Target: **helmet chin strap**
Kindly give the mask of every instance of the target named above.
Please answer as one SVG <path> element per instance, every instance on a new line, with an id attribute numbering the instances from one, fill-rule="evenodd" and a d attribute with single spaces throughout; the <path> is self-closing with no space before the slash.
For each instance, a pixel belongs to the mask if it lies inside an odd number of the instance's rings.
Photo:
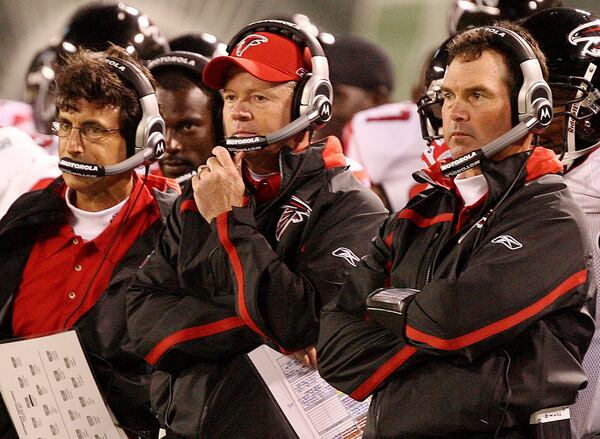
<path id="1" fill-rule="evenodd" d="M 600 142 L 581 150 L 577 150 L 576 128 L 577 130 L 577 118 L 580 108 L 582 107 L 583 101 L 572 103 L 568 112 L 572 117 L 565 115 L 566 120 L 565 122 L 564 133 L 563 152 L 560 159 L 565 168 L 568 170 L 575 160 L 591 152 L 599 146 Z M 589 63 L 587 70 L 583 78 L 591 83 L 593 77 L 598 67 L 593 63 Z M 579 90 L 576 94 L 575 99 L 580 99 L 583 95 L 583 91 Z M 592 91 L 589 89 L 588 93 Z"/>
<path id="2" fill-rule="evenodd" d="M 572 165 L 575 160 L 592 152 L 600 146 L 600 141 L 584 149 L 576 151 L 572 151 L 566 152 L 562 155 L 561 162 L 567 170 Z"/>
<path id="3" fill-rule="evenodd" d="M 569 129 L 566 130 L 566 146 L 567 148 L 565 156 L 574 154 L 577 152 L 576 137 L 575 133 L 577 122 L 577 116 L 582 105 L 582 102 L 576 102 L 570 106 L 569 113 L 574 117 L 568 117 L 566 122 Z M 590 63 L 583 78 L 591 83 L 593 77 L 596 71 L 597 67 L 594 63 Z M 574 98 L 579 99 L 583 96 L 583 91 L 579 90 Z"/>

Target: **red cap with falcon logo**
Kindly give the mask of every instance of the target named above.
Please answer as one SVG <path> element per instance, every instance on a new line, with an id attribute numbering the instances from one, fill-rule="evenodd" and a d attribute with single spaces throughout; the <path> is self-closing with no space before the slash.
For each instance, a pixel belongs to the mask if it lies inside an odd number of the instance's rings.
<path id="1" fill-rule="evenodd" d="M 292 40 L 277 34 L 266 32 L 257 32 L 246 36 L 233 48 L 228 56 L 216 57 L 208 63 L 203 72 L 203 82 L 208 86 L 215 89 L 221 89 L 227 77 L 228 71 L 235 66 L 239 67 L 261 80 L 272 82 L 298 81 L 310 71 L 310 54 L 302 52 L 301 48 Z"/>

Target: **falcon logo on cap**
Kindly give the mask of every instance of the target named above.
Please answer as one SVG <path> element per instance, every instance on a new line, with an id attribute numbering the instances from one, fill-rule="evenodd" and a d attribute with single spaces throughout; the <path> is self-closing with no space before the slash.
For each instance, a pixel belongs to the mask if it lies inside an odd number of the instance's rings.
<path id="1" fill-rule="evenodd" d="M 269 41 L 268 38 L 262 35 L 255 34 L 251 34 L 243 38 L 237 46 L 236 45 L 235 56 L 242 57 L 243 54 L 249 47 L 256 46 Z"/>

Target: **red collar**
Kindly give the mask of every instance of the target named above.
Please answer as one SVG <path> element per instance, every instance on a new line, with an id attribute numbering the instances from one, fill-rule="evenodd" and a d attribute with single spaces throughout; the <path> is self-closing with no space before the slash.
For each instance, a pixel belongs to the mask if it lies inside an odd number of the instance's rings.
<path id="1" fill-rule="evenodd" d="M 270 175 L 258 180 L 252 176 L 247 166 L 243 165 L 243 172 L 244 180 L 251 186 L 251 190 L 257 202 L 261 204 L 269 202 L 276 198 L 279 193 L 281 185 L 281 176 L 279 172 Z"/>
<path id="2" fill-rule="evenodd" d="M 557 156 L 552 150 L 538 146 L 533 148 L 530 156 L 527 160 L 526 169 L 526 181 L 531 181 L 547 174 L 560 173 L 563 167 Z M 451 161 L 451 158 L 446 158 L 436 162 L 428 168 L 423 169 L 423 172 L 431 178 L 436 183 L 441 186 L 451 190 L 455 190 L 454 179 L 444 176 L 440 168 L 440 165 Z"/>

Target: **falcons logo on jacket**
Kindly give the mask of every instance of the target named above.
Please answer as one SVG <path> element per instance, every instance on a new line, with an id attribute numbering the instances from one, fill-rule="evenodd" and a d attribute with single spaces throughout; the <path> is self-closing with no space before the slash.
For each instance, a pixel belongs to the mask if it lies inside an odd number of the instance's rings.
<path id="1" fill-rule="evenodd" d="M 311 207 L 298 197 L 293 195 L 288 203 L 287 203 L 280 207 L 284 210 L 277 224 L 275 236 L 278 242 L 281 236 L 290 224 L 295 223 L 299 223 L 309 218 L 312 212 Z"/>
<path id="2" fill-rule="evenodd" d="M 243 38 L 240 42 L 236 47 L 235 54 L 237 57 L 241 57 L 246 50 L 252 46 L 256 46 L 260 44 L 268 42 L 268 38 L 264 36 L 256 34 L 252 34 Z"/>

